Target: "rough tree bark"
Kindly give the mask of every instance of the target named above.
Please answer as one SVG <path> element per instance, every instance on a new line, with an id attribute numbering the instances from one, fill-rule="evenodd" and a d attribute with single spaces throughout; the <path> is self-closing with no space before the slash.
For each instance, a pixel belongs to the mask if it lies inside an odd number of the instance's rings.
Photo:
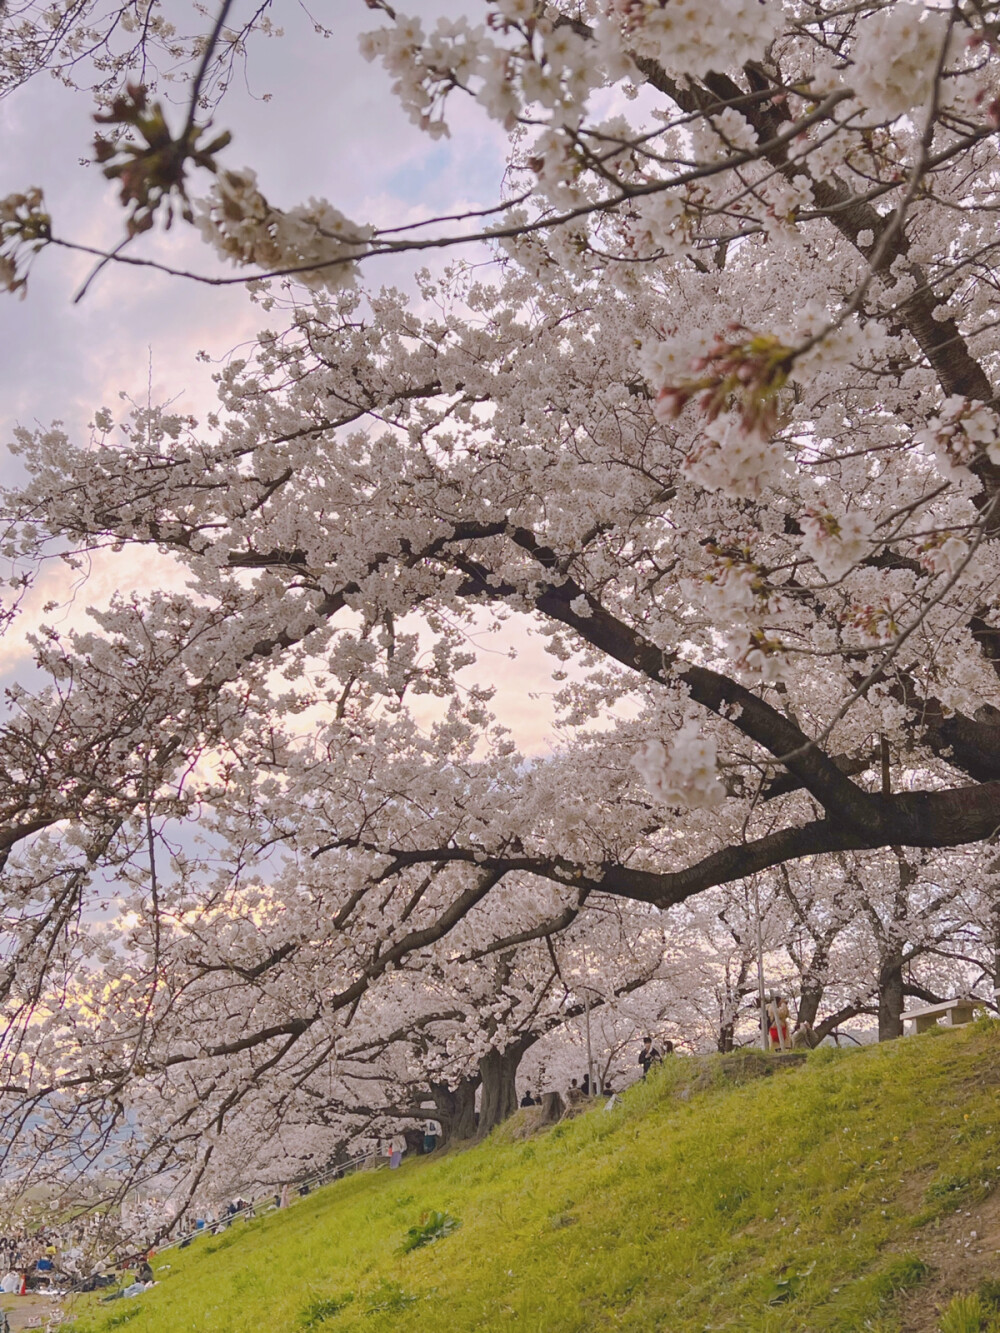
<path id="1" fill-rule="evenodd" d="M 516 1073 L 526 1047 L 520 1042 L 502 1052 L 491 1050 L 480 1059 L 481 1095 L 478 1136 L 483 1137 L 517 1110 Z"/>
<path id="2" fill-rule="evenodd" d="M 802 977 L 797 1017 L 799 1024 L 807 1023 L 814 1028 L 821 1003 L 823 998 L 828 970 L 828 948 L 822 943 L 817 943 L 813 956 Z"/>
<path id="3" fill-rule="evenodd" d="M 989 956 L 989 964 L 993 989 L 1000 986 L 1000 858 L 996 858 L 989 866 L 990 881 L 992 890 L 990 921 L 991 950 Z"/>
<path id="4" fill-rule="evenodd" d="M 541 1120 L 543 1124 L 556 1123 L 560 1120 L 565 1110 L 565 1106 L 559 1093 L 555 1091 L 543 1093 L 541 1108 Z"/>
<path id="5" fill-rule="evenodd" d="M 726 1054 L 731 1053 L 735 1048 L 735 1018 L 721 1024 L 718 1035 L 717 1044 L 717 1049 L 719 1053 Z"/>
<path id="6" fill-rule="evenodd" d="M 442 1126 L 444 1142 L 472 1139 L 476 1134 L 475 1115 L 475 1101 L 479 1078 L 465 1078 L 453 1089 L 444 1084 L 431 1082 L 430 1087 L 435 1106 L 435 1117 Z"/>
<path id="7" fill-rule="evenodd" d="M 904 984 L 902 954 L 897 947 L 884 954 L 880 961 L 878 980 L 878 1037 L 880 1042 L 893 1040 L 903 1035 Z"/>
<path id="8" fill-rule="evenodd" d="M 899 937 L 899 924 L 906 919 L 908 907 L 908 892 L 916 877 L 916 870 L 906 858 L 901 847 L 895 845 L 893 849 L 898 865 L 898 881 L 893 904 L 892 918 L 879 934 L 878 1008 L 878 1024 L 879 1042 L 893 1040 L 903 1035 L 902 1015 L 905 1003 L 904 962 L 904 940 Z"/>

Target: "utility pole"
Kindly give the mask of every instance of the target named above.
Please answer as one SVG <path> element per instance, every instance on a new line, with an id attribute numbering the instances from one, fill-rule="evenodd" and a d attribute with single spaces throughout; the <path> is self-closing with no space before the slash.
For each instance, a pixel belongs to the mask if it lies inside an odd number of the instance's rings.
<path id="1" fill-rule="evenodd" d="M 587 1053 L 588 1087 L 590 1096 L 596 1095 L 591 1038 L 589 986 L 584 991 L 586 1039 Z"/>
<path id="2" fill-rule="evenodd" d="M 758 884 L 755 876 L 753 886 L 756 926 L 758 996 L 760 1023 L 761 1043 L 762 1049 L 766 1052 L 768 1048 L 768 1030 L 766 1008 L 766 1000 L 764 986 L 762 930 Z"/>

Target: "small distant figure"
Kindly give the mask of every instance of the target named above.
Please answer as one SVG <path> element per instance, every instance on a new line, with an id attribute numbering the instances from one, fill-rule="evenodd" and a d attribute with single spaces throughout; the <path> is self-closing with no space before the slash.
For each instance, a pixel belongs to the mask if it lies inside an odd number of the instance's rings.
<path id="1" fill-rule="evenodd" d="M 403 1153 L 405 1152 L 405 1141 L 398 1136 L 393 1138 L 389 1142 L 388 1149 L 389 1163 L 390 1169 L 396 1169 L 400 1166 Z"/>
<path id="2" fill-rule="evenodd" d="M 638 1061 L 643 1071 L 643 1078 L 645 1078 L 653 1064 L 661 1062 L 662 1057 L 660 1052 L 654 1045 L 650 1036 L 646 1036 L 643 1040 L 643 1045 L 638 1057 Z"/>
<path id="3" fill-rule="evenodd" d="M 589 1072 L 584 1074 L 581 1085 L 583 1097 L 589 1097 L 591 1093 L 590 1079 Z"/>
<path id="4" fill-rule="evenodd" d="M 425 1154 L 432 1153 L 436 1148 L 439 1137 L 441 1133 L 441 1125 L 435 1120 L 430 1118 L 425 1121 L 422 1152 Z"/>
<path id="5" fill-rule="evenodd" d="M 7 1294 L 19 1294 L 21 1287 L 21 1274 L 12 1268 L 0 1281 L 0 1293 Z"/>
<path id="6" fill-rule="evenodd" d="M 278 1205 L 279 1209 L 284 1209 L 288 1207 L 290 1202 L 290 1186 L 284 1183 L 280 1192 Z"/>
<path id="7" fill-rule="evenodd" d="M 519 1104 L 521 1108 L 533 1106 L 536 1104 L 530 1089 L 527 1089 L 521 1099 Z"/>
<path id="8" fill-rule="evenodd" d="M 779 993 L 775 993 L 772 999 L 767 1006 L 769 1045 L 772 1050 L 789 1048 L 789 1030 L 788 1026 L 789 1012 L 787 1002 Z"/>
<path id="9" fill-rule="evenodd" d="M 574 1077 L 571 1081 L 570 1087 L 567 1089 L 566 1098 L 569 1106 L 578 1105 L 582 1100 L 584 1094 L 577 1081 Z"/>

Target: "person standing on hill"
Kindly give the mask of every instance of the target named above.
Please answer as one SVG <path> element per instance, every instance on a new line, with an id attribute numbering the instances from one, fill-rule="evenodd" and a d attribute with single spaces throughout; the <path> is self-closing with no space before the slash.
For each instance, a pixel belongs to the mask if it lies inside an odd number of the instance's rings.
<path id="1" fill-rule="evenodd" d="M 653 1064 L 662 1061 L 661 1052 L 653 1045 L 651 1037 L 647 1036 L 643 1040 L 643 1045 L 638 1057 L 638 1061 L 643 1071 L 643 1078 L 645 1078 Z"/>
<path id="2" fill-rule="evenodd" d="M 769 1045 L 771 1050 L 779 1049 L 784 1050 L 789 1048 L 789 1030 L 788 1026 L 789 1012 L 787 1003 L 780 994 L 775 993 L 767 1008 L 767 1014 L 769 1029 Z"/>

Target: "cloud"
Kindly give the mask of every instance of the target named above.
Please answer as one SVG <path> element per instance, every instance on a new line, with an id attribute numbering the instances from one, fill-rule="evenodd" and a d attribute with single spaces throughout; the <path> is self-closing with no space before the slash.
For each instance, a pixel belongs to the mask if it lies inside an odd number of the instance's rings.
<path id="1" fill-rule="evenodd" d="M 356 221 L 394 226 L 495 203 L 504 165 L 506 136 L 469 100 L 456 99 L 449 140 L 432 141 L 409 122 L 390 91 L 388 76 L 357 53 L 357 32 L 381 19 L 354 4 L 333 7 L 330 39 L 317 37 L 303 8 L 282 6 L 285 37 L 252 42 L 245 79 L 236 79 L 214 119 L 234 137 L 220 159 L 226 167 L 254 166 L 263 192 L 281 208 L 321 195 Z M 217 360 L 251 337 L 264 319 L 240 286 L 210 287 L 143 269 L 107 265 L 76 305 L 71 298 L 92 270 L 94 259 L 49 249 L 34 267 L 27 301 L 0 300 L 0 340 L 5 350 L 0 376 L 0 439 L 8 441 L 14 426 L 63 421 L 72 440 L 85 442 L 93 412 L 105 404 L 119 417 L 121 392 L 140 402 L 175 400 L 177 410 L 203 418 L 215 399 L 211 366 L 196 360 L 201 348 Z M 123 213 L 97 167 L 85 165 L 94 131 L 91 99 L 43 77 L 0 105 L 0 196 L 33 184 L 44 188 L 57 233 L 100 249 L 115 245 L 123 234 Z M 97 556 L 85 587 L 77 588 L 79 576 L 59 565 L 47 571 L 26 606 L 19 633 L 0 646 L 0 675 L 8 679 L 31 668 L 24 631 L 59 618 L 61 629 L 86 623 L 85 606 L 102 602 L 125 581 L 132 590 L 150 590 L 177 576 L 163 556 L 129 551 L 125 557 Z M 547 749 L 551 732 L 551 659 L 513 623 L 501 636 L 482 636 L 482 666 L 467 674 L 498 683 L 497 713 L 529 750 Z M 127 252 L 207 274 L 232 276 L 185 223 L 175 222 L 173 231 L 140 237 Z M 364 271 L 365 282 L 413 289 L 412 272 L 426 262 L 437 270 L 458 254 L 449 250 L 375 261 Z M 482 14 L 477 3 L 408 0 L 407 11 L 430 20 L 442 12 Z M 0 462 L 0 482 L 16 485 L 20 466 L 15 458 Z M 515 644 L 521 654 L 516 667 L 491 651 Z M 192 182 L 193 193 L 205 192 L 210 181 L 204 173 Z M 59 613 L 42 613 L 49 600 L 60 602 Z"/>
<path id="2" fill-rule="evenodd" d="M 285 7 L 285 37 L 252 43 L 245 80 L 236 79 L 216 115 L 217 127 L 231 130 L 234 140 L 221 159 L 226 167 L 254 166 L 264 193 L 281 208 L 321 195 L 357 221 L 386 225 L 493 203 L 503 166 L 505 142 L 501 131 L 471 105 L 456 118 L 451 140 L 433 142 L 409 121 L 390 92 L 385 72 L 360 58 L 357 33 L 378 20 L 354 5 L 341 7 L 329 21 L 332 37 L 317 37 L 303 9 Z M 78 305 L 71 298 L 93 268 L 94 259 L 48 249 L 34 267 L 27 301 L 0 301 L 0 334 L 6 352 L 0 380 L 0 438 L 9 439 L 13 424 L 63 420 L 74 435 L 84 431 L 95 407 L 114 400 L 120 390 L 144 401 L 151 358 L 154 399 L 180 395 L 179 409 L 202 415 L 212 394 L 209 371 L 194 361 L 199 348 L 219 357 L 254 333 L 262 319 L 239 285 L 218 289 L 132 267 L 106 266 Z M 90 97 L 41 77 L 0 106 L 0 133 L 5 149 L 0 169 L 0 195 L 32 185 L 43 187 L 56 233 L 99 249 L 115 246 L 123 234 L 123 213 L 97 166 L 85 166 L 94 132 Z M 217 261 L 193 229 L 176 222 L 172 231 L 138 238 L 127 253 L 227 278 L 235 273 Z M 407 286 L 417 259 L 375 260 L 365 273 L 366 282 Z M 418 0 L 407 7 L 428 18 L 446 10 L 475 12 L 475 6 Z M 192 181 L 193 193 L 206 192 L 210 178 L 204 172 Z"/>

